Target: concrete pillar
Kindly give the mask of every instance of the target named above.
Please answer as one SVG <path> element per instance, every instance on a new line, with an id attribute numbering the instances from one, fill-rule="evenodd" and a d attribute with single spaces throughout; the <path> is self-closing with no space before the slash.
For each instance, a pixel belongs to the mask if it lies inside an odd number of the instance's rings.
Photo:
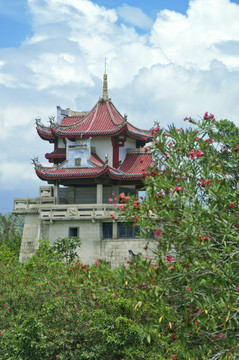
<path id="1" fill-rule="evenodd" d="M 113 234 L 113 239 L 117 239 L 118 235 L 117 228 L 118 230 L 117 222 L 113 222 L 113 232 L 112 236 Z"/>
<path id="2" fill-rule="evenodd" d="M 23 233 L 21 244 L 19 259 L 20 263 L 26 260 L 33 255 L 38 247 L 39 225 L 38 219 L 39 215 L 38 213 L 33 213 L 35 214 L 29 214 L 25 215 L 25 219 Z"/>
<path id="3" fill-rule="evenodd" d="M 57 182 L 54 186 L 54 195 L 56 204 L 60 203 L 59 202 L 59 185 Z"/>
<path id="4" fill-rule="evenodd" d="M 75 203 L 75 193 L 74 189 L 75 190 L 74 186 L 69 186 L 68 195 L 68 203 L 72 204 Z"/>
<path id="5" fill-rule="evenodd" d="M 97 204 L 102 204 L 103 202 L 103 185 L 101 184 L 97 184 Z"/>

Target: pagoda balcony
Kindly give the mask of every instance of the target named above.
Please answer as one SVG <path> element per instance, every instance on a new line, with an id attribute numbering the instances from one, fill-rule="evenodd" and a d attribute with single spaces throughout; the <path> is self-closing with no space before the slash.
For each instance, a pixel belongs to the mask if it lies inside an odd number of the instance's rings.
<path id="1" fill-rule="evenodd" d="M 14 200 L 14 208 L 13 212 L 16 214 L 39 213 L 39 219 L 46 220 L 65 220 L 69 219 L 70 220 L 75 219 L 79 220 L 88 219 L 94 220 L 95 219 L 107 219 L 111 218 L 114 213 L 114 209 L 112 204 L 55 204 L 55 199 L 53 198 L 44 199 L 40 198 L 19 198 Z"/>

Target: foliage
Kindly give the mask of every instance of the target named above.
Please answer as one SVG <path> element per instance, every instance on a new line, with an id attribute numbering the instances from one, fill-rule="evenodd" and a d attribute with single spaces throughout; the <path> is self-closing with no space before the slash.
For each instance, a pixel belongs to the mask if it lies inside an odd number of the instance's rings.
<path id="1" fill-rule="evenodd" d="M 203 119 L 197 122 L 187 118 L 194 127 L 184 130 L 171 127 L 167 130 L 157 128 L 152 130 L 154 137 L 152 149 L 155 159 L 155 166 L 146 177 L 147 198 L 140 203 L 133 198 L 125 202 L 124 212 L 127 219 L 133 220 L 140 229 L 142 235 L 150 242 L 153 234 L 157 243 L 157 253 L 158 279 L 153 281 L 158 293 L 152 302 L 162 309 L 161 323 L 156 326 L 163 342 L 160 351 L 162 357 L 166 358 L 168 349 L 174 350 L 178 359 L 236 359 L 239 355 L 238 341 L 239 327 L 238 315 L 239 311 L 239 224 L 238 220 L 239 190 L 234 170 L 238 165 L 238 148 L 231 152 L 230 173 L 224 172 L 227 167 L 226 160 L 215 147 L 212 135 L 215 131 L 215 120 L 213 115 L 206 113 Z"/>
<path id="2" fill-rule="evenodd" d="M 4 261 L 0 262 L 1 285 L 0 308 L 1 327 L 0 358 L 4 360 L 28 360 L 36 358 L 40 360 L 51 359 L 101 359 L 110 360 L 133 359 L 160 359 L 158 352 L 160 341 L 157 330 L 153 326 L 159 321 L 155 316 L 155 305 L 151 306 L 150 299 L 154 299 L 155 289 L 148 279 L 158 278 L 154 268 L 149 262 L 139 260 L 128 267 L 123 266 L 113 271 L 109 267 L 104 261 L 98 260 L 95 265 L 90 267 L 77 261 L 70 263 L 65 263 L 60 259 L 54 258 L 52 251 L 47 242 L 43 242 L 36 254 L 24 264 L 9 264 Z"/>
<path id="3" fill-rule="evenodd" d="M 23 218 L 17 216 L 12 214 L 0 214 L 0 245 L 2 245 L 6 246 L 18 256 L 19 254 L 21 242 L 22 233 L 23 229 Z"/>
<path id="4" fill-rule="evenodd" d="M 77 261 L 71 262 L 62 259 L 46 241 L 41 242 L 36 254 L 24 264 L 19 264 L 10 254 L 7 260 L 0 254 L 0 358 L 4 360 L 56 359 L 73 360 L 98 359 L 111 360 L 158 360 L 162 359 L 181 360 L 211 359 L 216 360 L 238 359 L 239 355 L 239 256 L 238 189 L 234 173 L 225 172 L 225 160 L 211 139 L 215 129 L 215 118 L 205 113 L 204 119 L 196 123 L 189 119 L 193 127 L 186 130 L 171 127 L 167 130 L 156 128 L 152 130 L 154 137 L 152 149 L 156 162 L 145 179 L 146 198 L 141 200 L 120 194 L 120 214 L 139 228 L 148 243 L 152 242 L 156 247 L 155 264 L 138 256 L 126 264 L 112 271 L 102 259 L 90 267 Z M 231 153 L 231 170 L 238 164 L 238 150 Z"/>
<path id="5" fill-rule="evenodd" d="M 225 173 L 232 173 L 237 182 L 239 181 L 239 162 L 233 167 L 231 167 L 232 157 L 233 159 L 233 153 L 239 151 L 239 128 L 232 122 L 225 119 L 215 123 L 216 128 L 213 134 L 213 136 L 216 142 L 223 144 L 220 150 L 220 155 L 224 161 L 224 167 Z"/>
<path id="6" fill-rule="evenodd" d="M 214 136 L 215 141 L 221 142 L 221 141 L 226 145 L 233 149 L 239 144 L 239 128 L 231 121 L 225 119 L 219 121 L 215 123 L 216 130 Z"/>
<path id="7" fill-rule="evenodd" d="M 79 238 L 75 237 L 67 237 L 65 238 L 61 238 L 54 241 L 52 247 L 55 253 L 59 255 L 62 255 L 67 262 L 71 262 L 74 261 L 77 256 L 77 252 L 75 251 L 78 246 L 79 248 L 81 244 L 81 240 Z"/>

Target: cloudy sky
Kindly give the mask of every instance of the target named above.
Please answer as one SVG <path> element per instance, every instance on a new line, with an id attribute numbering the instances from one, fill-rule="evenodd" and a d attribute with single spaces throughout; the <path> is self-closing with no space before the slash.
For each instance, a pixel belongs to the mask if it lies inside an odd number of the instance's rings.
<path id="1" fill-rule="evenodd" d="M 227 118 L 239 125 L 239 0 L 124 0 L 0 0 L 0 212 L 12 211 L 14 197 L 38 196 L 39 184 L 45 185 L 37 179 L 31 161 L 32 156 L 39 156 L 40 162 L 46 164 L 44 154 L 52 150 L 51 146 L 36 135 L 34 119 L 39 118 L 48 126 L 48 117 L 56 115 L 56 105 L 80 111 L 89 110 L 94 106 L 102 92 L 102 78 L 104 70 L 104 59 L 107 58 L 107 70 L 109 81 L 109 93 L 115 105 L 122 114 L 127 113 L 130 122 L 144 129 L 152 127 L 154 121 L 159 121 L 163 127 L 174 122 L 178 126 L 183 126 L 183 118 L 187 116 L 198 117 L 206 111 L 214 113 L 217 119 Z"/>

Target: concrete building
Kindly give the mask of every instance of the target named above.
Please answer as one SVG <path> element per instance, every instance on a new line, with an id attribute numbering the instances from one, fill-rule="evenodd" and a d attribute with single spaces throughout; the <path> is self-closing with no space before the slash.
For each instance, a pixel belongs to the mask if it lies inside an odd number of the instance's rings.
<path id="1" fill-rule="evenodd" d="M 58 238 L 76 236 L 81 238 L 82 244 L 78 251 L 79 256 L 82 262 L 90 264 L 94 263 L 98 258 L 102 258 L 111 263 L 111 267 L 116 267 L 125 261 L 128 256 L 128 251 L 131 250 L 135 253 L 141 252 L 145 256 L 152 256 L 143 251 L 144 240 L 136 237 L 133 226 L 128 225 L 118 215 L 111 217 L 114 213 L 113 205 L 107 200 L 112 197 L 112 192 L 117 197 L 120 193 L 137 195 L 143 184 L 142 180 L 148 168 L 152 163 L 152 155 L 144 147 L 146 143 L 152 140 L 151 132 L 139 129 L 128 122 L 126 115 L 122 116 L 113 104 L 108 94 L 107 74 L 104 74 L 103 87 L 103 95 L 90 112 L 76 112 L 69 109 L 64 110 L 57 106 L 57 120 L 51 119 L 48 127 L 44 126 L 40 120 L 36 120 L 37 132 L 42 139 L 54 144 L 54 151 L 45 155 L 52 167 L 44 167 L 34 158 L 35 171 L 37 176 L 49 184 L 40 187 L 40 194 L 38 198 L 14 199 L 14 213 L 26 215 L 20 254 L 20 261 L 24 261 L 34 253 L 39 243 L 39 239 L 49 239 L 51 243 Z"/>

